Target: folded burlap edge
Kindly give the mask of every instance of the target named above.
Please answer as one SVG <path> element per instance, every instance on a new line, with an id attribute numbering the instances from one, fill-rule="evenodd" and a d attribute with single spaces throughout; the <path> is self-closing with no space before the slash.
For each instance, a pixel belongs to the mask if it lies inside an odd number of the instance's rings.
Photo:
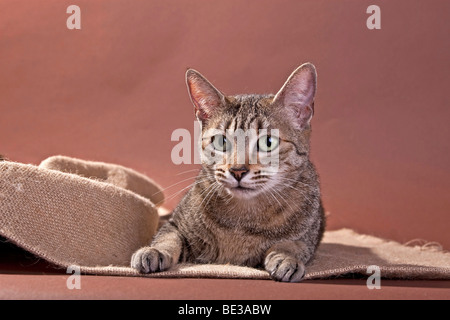
<path id="1" fill-rule="evenodd" d="M 128 169 L 118 165 L 87 161 L 66 157 L 52 157 L 41 166 L 5 161 L 0 162 L 0 234 L 26 250 L 60 266 L 67 266 L 75 263 L 88 266 L 115 264 L 128 265 L 132 252 L 149 243 L 158 226 L 159 217 L 157 209 L 151 199 L 126 188 L 130 185 L 147 193 L 146 189 L 162 191 L 153 181 Z M 75 172 L 64 172 L 54 168 L 57 161 L 61 165 L 65 163 L 80 163 L 93 170 L 80 175 Z M 114 174 L 114 184 L 108 179 L 110 171 Z M 54 163 L 51 169 L 45 167 L 50 163 Z M 164 199 L 161 195 L 155 199 Z"/>

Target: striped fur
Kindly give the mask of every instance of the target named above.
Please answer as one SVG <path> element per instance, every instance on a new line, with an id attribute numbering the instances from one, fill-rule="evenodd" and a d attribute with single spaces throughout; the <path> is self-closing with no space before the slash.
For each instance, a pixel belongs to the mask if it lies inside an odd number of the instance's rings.
<path id="1" fill-rule="evenodd" d="M 132 256 L 131 266 L 145 273 L 166 270 L 176 263 L 181 262 L 233 264 L 265 268 L 275 280 L 297 282 L 303 278 L 305 266 L 312 258 L 324 232 L 325 224 L 324 212 L 321 201 L 319 181 L 315 168 L 309 159 L 309 141 L 311 129 L 309 122 L 300 125 L 290 111 L 277 100 L 278 95 L 258 95 L 254 94 L 225 96 L 211 85 L 208 89 L 208 94 L 213 90 L 217 90 L 216 101 L 207 96 L 208 109 L 204 110 L 195 104 L 204 97 L 193 97 L 193 103 L 200 109 L 196 114 L 203 123 L 203 133 L 212 128 L 231 133 L 239 129 L 246 130 L 278 129 L 280 133 L 279 156 L 279 167 L 275 169 L 259 162 L 251 164 L 246 158 L 245 167 L 249 170 L 239 183 L 230 175 L 230 168 L 236 165 L 235 149 L 224 155 L 225 163 L 204 164 L 193 186 L 174 210 L 171 220 L 163 225 L 149 247 L 141 248 Z M 212 141 L 207 136 L 201 145 L 205 149 Z M 244 184 L 248 189 L 238 190 L 232 184 Z M 206 79 L 196 72 L 193 77 L 199 77 L 197 84 Z M 251 147 L 248 141 L 245 151 L 250 152 Z M 197 93 L 203 89 L 195 88 Z"/>

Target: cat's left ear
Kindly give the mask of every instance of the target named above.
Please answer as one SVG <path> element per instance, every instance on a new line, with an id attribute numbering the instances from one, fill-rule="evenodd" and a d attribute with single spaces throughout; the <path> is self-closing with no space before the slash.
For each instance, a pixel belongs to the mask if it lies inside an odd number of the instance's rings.
<path id="1" fill-rule="evenodd" d="M 316 91 L 317 81 L 317 77 L 316 70 L 313 64 L 309 63 L 305 63 L 296 69 L 290 76 L 283 86 L 275 96 L 273 102 L 273 104 L 286 110 L 294 119 L 301 129 L 309 128 L 310 122 L 314 112 L 314 99 Z"/>
<path id="2" fill-rule="evenodd" d="M 217 112 L 223 105 L 225 101 L 225 96 L 217 89 L 203 76 L 197 71 L 192 69 L 188 69 L 186 73 L 186 82 L 191 99 L 191 100 L 195 107 L 195 114 L 198 120 L 202 122 L 206 121 Z"/>

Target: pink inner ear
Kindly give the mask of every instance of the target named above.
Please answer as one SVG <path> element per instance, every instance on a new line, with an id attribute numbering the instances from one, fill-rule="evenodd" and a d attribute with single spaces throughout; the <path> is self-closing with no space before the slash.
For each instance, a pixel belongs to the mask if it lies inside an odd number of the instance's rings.
<path id="1" fill-rule="evenodd" d="M 301 128 L 306 127 L 307 123 L 308 125 L 313 115 L 313 109 L 309 106 L 299 106 L 296 110 L 297 120 L 298 118 Z"/>
<path id="2" fill-rule="evenodd" d="M 310 106 L 312 105 L 315 93 L 315 81 L 313 77 L 309 74 L 305 74 L 305 72 L 301 72 L 298 74 L 294 75 L 284 89 L 284 101 L 285 105 L 298 104 L 306 106 Z"/>
<path id="3" fill-rule="evenodd" d="M 285 84 L 275 97 L 276 100 L 281 104 L 283 108 L 288 110 L 294 117 L 301 128 L 307 127 L 313 115 L 314 101 L 316 86 L 316 79 L 315 68 L 310 64 L 304 64 L 295 70 L 288 79 Z"/>
<path id="4" fill-rule="evenodd" d="M 218 101 L 217 100 L 201 91 L 195 89 L 195 92 L 193 92 L 192 97 L 194 104 L 196 108 L 197 116 L 198 117 L 202 119 L 206 119 L 210 117 L 214 110 L 218 105 Z"/>
<path id="5" fill-rule="evenodd" d="M 298 87 L 294 87 L 292 90 L 288 90 L 285 94 L 284 100 L 283 102 L 285 106 L 291 105 L 308 106 L 312 104 L 313 94 L 302 88 Z"/>
<path id="6" fill-rule="evenodd" d="M 215 108 L 219 107 L 221 102 L 221 98 L 218 92 L 207 80 L 202 78 L 198 74 L 188 78 L 188 82 L 189 92 L 191 96 L 192 101 L 195 107 L 196 115 L 198 119 L 203 120 L 210 118 Z"/>
<path id="7" fill-rule="evenodd" d="M 292 86 L 290 82 L 280 97 L 282 100 L 283 109 L 287 110 L 295 120 L 298 125 L 302 128 L 308 127 L 310 121 L 313 115 L 314 100 L 314 90 L 305 90 L 304 88 L 300 88 L 300 86 Z"/>
<path id="8" fill-rule="evenodd" d="M 191 94 L 191 98 L 194 104 L 196 111 L 196 116 L 201 119 L 205 119 L 208 118 L 208 114 L 206 109 L 206 105 L 208 105 L 202 100 L 204 100 L 203 95 L 201 91 L 197 89 L 197 87 L 191 83 L 189 83 L 190 92 Z"/>

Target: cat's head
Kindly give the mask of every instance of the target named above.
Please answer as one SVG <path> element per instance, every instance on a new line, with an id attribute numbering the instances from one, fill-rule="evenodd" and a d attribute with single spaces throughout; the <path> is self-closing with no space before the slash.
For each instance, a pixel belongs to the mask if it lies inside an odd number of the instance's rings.
<path id="1" fill-rule="evenodd" d="M 218 186 L 222 186 L 230 194 L 239 198 L 247 198 L 271 192 L 280 192 L 283 188 L 292 185 L 303 165 L 308 162 L 309 152 L 309 139 L 311 128 L 310 122 L 314 112 L 314 100 L 316 89 L 316 69 L 311 63 L 304 63 L 293 72 L 276 95 L 263 95 L 251 94 L 228 96 L 217 89 L 197 71 L 189 69 L 186 74 L 186 80 L 189 93 L 195 108 L 196 117 L 202 123 L 202 163 L 207 172 L 214 177 Z"/>

